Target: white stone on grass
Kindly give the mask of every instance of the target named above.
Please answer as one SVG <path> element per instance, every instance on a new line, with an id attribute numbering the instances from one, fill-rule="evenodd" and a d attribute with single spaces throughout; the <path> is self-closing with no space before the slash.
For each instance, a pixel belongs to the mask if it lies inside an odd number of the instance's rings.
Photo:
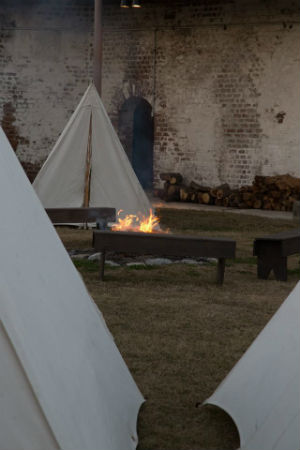
<path id="1" fill-rule="evenodd" d="M 100 259 L 101 253 L 99 252 L 97 253 L 95 253 L 89 256 L 88 259 L 90 261 L 99 261 Z"/>
<path id="2" fill-rule="evenodd" d="M 186 259 L 182 259 L 180 262 L 180 263 L 193 265 L 197 265 L 198 263 L 197 261 L 193 259 L 185 258 Z"/>
<path id="3" fill-rule="evenodd" d="M 143 267 L 141 266 L 145 267 L 146 265 L 145 263 L 141 262 L 130 262 L 125 265 L 128 267 Z"/>
<path id="4" fill-rule="evenodd" d="M 90 254 L 74 254 L 76 255 L 71 255 L 71 259 L 74 260 L 79 260 L 88 259 L 89 255 Z"/>
<path id="5" fill-rule="evenodd" d="M 111 267 L 118 267 L 121 265 L 115 262 L 110 260 L 106 260 L 105 263 L 105 265 L 107 265 Z"/>
<path id="6" fill-rule="evenodd" d="M 207 261 L 211 263 L 217 263 L 218 261 L 218 259 L 216 258 L 209 258 L 211 257 L 207 258 Z"/>
<path id="7" fill-rule="evenodd" d="M 165 265 L 171 264 L 173 262 L 169 259 L 165 258 L 150 258 L 145 260 L 146 265 L 154 266 Z"/>

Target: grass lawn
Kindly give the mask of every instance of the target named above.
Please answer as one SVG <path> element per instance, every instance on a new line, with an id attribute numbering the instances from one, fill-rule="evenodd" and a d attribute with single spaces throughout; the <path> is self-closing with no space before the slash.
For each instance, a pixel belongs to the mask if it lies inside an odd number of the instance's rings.
<path id="1" fill-rule="evenodd" d="M 137 269 L 124 267 L 105 268 L 106 282 L 98 281 L 98 263 L 79 260 L 76 265 L 83 277 L 89 291 L 102 312 L 109 328 L 135 380 L 146 400 L 140 412 L 138 424 L 139 450 L 183 450 L 236 449 L 239 444 L 238 433 L 231 419 L 222 411 L 212 407 L 201 407 L 201 403 L 211 394 L 248 347 L 295 285 L 299 278 L 299 255 L 289 258 L 288 282 L 277 282 L 271 274 L 270 280 L 258 280 L 256 274 L 256 260 L 252 255 L 252 244 L 255 237 L 297 227 L 293 222 L 226 213 L 162 209 L 158 211 L 162 226 L 174 232 L 182 234 L 228 237 L 237 240 L 237 258 L 227 262 L 224 286 L 216 286 L 215 281 L 216 269 L 215 265 L 195 266 L 173 264 L 168 266 Z M 68 249 L 91 248 L 92 231 L 87 230 L 61 229 L 59 234 Z"/>

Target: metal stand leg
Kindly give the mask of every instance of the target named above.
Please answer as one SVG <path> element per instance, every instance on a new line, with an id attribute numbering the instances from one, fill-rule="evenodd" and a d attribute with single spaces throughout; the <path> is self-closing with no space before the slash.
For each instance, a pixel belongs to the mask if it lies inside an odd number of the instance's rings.
<path id="1" fill-rule="evenodd" d="M 99 277 L 102 282 L 104 280 L 104 276 L 105 260 L 105 251 L 102 251 L 100 255 L 99 273 Z"/>
<path id="2" fill-rule="evenodd" d="M 220 258 L 218 259 L 217 272 L 217 284 L 218 284 L 222 285 L 224 281 L 225 263 L 225 258 Z"/>

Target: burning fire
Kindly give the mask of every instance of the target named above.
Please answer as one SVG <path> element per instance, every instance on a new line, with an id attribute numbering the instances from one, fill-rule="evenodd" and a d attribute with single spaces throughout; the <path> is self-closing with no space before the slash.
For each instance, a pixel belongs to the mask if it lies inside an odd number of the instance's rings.
<path id="1" fill-rule="evenodd" d="M 152 209 L 150 209 L 150 213 L 148 217 L 141 215 L 142 214 L 136 215 L 132 215 L 134 214 L 126 215 L 123 219 L 119 216 L 124 210 L 119 210 L 117 214 L 118 218 L 117 219 L 117 223 L 112 226 L 112 231 L 129 231 L 150 233 L 161 232 L 159 224 L 159 220 L 157 216 L 153 213 Z"/>

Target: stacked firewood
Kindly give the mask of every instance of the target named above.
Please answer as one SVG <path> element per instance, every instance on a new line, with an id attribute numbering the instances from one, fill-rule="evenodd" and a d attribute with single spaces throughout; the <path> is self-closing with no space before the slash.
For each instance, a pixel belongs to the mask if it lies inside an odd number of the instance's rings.
<path id="1" fill-rule="evenodd" d="M 203 204 L 229 207 L 262 209 L 282 211 L 292 211 L 294 200 L 299 200 L 300 196 L 300 179 L 293 177 L 288 174 L 275 176 L 256 176 L 252 186 L 243 186 L 239 189 L 231 189 L 229 185 L 225 184 L 215 187 L 204 186 L 193 181 L 188 186 L 183 183 L 183 177 L 178 173 L 163 173 L 159 176 L 164 182 L 164 189 L 156 190 L 154 194 L 166 201 L 176 201 L 191 202 Z"/>
<path id="2" fill-rule="evenodd" d="M 157 196 L 168 202 L 169 201 L 180 201 L 180 190 L 183 185 L 182 186 L 183 179 L 182 175 L 178 173 L 162 173 L 161 175 L 160 173 L 160 177 L 164 182 L 164 188 L 160 190 L 157 190 Z"/>

